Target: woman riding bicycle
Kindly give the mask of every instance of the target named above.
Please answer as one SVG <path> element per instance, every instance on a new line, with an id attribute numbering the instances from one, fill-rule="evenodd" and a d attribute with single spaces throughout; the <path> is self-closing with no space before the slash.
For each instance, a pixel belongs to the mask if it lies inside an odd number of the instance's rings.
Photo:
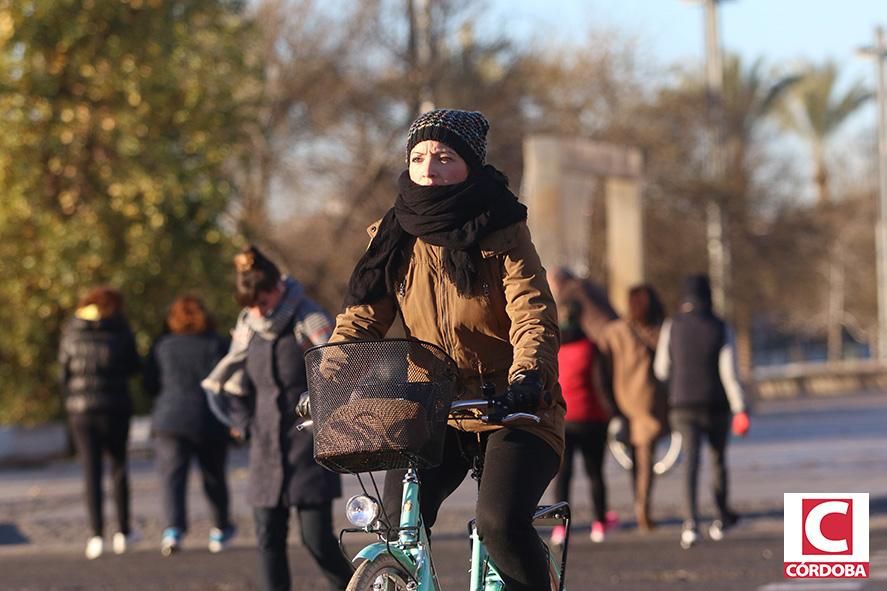
<path id="1" fill-rule="evenodd" d="M 419 472 L 422 485 L 422 518 L 427 527 L 434 525 L 441 502 L 459 486 L 472 466 L 475 450 L 485 449 L 476 513 L 478 530 L 509 591 L 550 589 L 547 552 L 532 524 L 532 516 L 548 484 L 557 473 L 563 451 L 565 406 L 557 381 L 558 327 L 554 302 L 526 223 L 526 209 L 509 189 L 504 175 L 485 162 L 487 119 L 479 112 L 442 109 L 421 114 L 409 128 L 406 149 L 408 168 L 398 178 L 399 193 L 394 204 L 381 221 L 369 227 L 371 243 L 351 275 L 345 305 L 330 342 L 383 338 L 399 311 L 408 336 L 435 344 L 447 351 L 459 367 L 466 397 L 477 398 L 483 383 L 496 385 L 494 403 L 506 412 L 534 412 L 542 420 L 534 425 L 496 427 L 477 422 L 461 422 L 448 428 L 442 465 Z M 397 524 L 403 471 L 389 471 L 385 481 L 384 503 L 390 522 Z"/>

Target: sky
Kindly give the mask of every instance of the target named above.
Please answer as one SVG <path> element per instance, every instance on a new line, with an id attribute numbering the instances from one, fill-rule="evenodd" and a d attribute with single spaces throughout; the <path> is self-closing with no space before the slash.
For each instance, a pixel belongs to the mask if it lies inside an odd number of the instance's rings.
<path id="1" fill-rule="evenodd" d="M 840 62 L 857 62 L 854 53 L 857 47 L 872 43 L 876 24 L 887 26 L 887 2 L 883 0 L 727 0 L 720 3 L 721 37 L 726 50 L 736 51 L 749 58 L 761 56 L 778 60 L 834 58 Z M 591 28 L 616 28 L 638 36 L 640 41 L 667 61 L 698 58 L 703 53 L 703 7 L 686 0 L 488 0 L 503 21 L 521 34 L 547 31 L 579 40 Z"/>
<path id="2" fill-rule="evenodd" d="M 746 61 L 763 57 L 767 63 L 791 65 L 802 60 L 820 62 L 826 59 L 836 60 L 843 72 L 841 82 L 848 84 L 859 79 L 875 87 L 874 63 L 856 57 L 856 48 L 874 43 L 874 30 L 877 25 L 887 26 L 887 0 L 727 0 L 720 3 L 721 42 L 726 51 L 739 53 Z M 703 7 L 688 0 L 488 0 L 500 27 L 517 36 L 581 41 L 591 29 L 615 29 L 637 39 L 641 49 L 664 64 L 702 62 L 704 51 Z M 857 118 L 873 124 L 876 114 L 875 106 L 871 105 L 861 111 Z"/>

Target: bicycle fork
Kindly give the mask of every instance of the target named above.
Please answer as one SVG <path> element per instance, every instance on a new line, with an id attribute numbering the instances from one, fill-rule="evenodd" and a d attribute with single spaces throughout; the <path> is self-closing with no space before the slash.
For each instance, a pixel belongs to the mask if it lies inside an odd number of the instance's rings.
<path id="1" fill-rule="evenodd" d="M 421 511 L 419 501 L 419 481 L 416 469 L 409 469 L 403 478 L 403 491 L 398 536 L 397 540 L 389 542 L 381 541 L 366 546 L 355 556 L 354 561 L 371 560 L 382 554 L 390 554 L 408 572 L 413 580 L 408 589 L 419 591 L 439 591 L 439 586 L 432 565 L 428 536 L 421 518 Z"/>

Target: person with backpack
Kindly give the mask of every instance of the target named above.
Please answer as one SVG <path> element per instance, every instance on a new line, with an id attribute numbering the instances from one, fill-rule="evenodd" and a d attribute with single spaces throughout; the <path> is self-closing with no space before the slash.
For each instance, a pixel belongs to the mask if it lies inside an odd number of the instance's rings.
<path id="1" fill-rule="evenodd" d="M 665 314 L 657 293 L 651 285 L 643 284 L 628 289 L 628 316 L 610 321 L 606 326 L 600 344 L 605 388 L 611 392 L 620 420 L 624 420 L 631 451 L 635 517 L 639 531 L 648 532 L 656 526 L 651 516 L 652 492 L 654 473 L 654 450 L 656 441 L 667 429 L 667 395 L 663 384 L 653 374 L 653 363 L 660 330 Z"/>

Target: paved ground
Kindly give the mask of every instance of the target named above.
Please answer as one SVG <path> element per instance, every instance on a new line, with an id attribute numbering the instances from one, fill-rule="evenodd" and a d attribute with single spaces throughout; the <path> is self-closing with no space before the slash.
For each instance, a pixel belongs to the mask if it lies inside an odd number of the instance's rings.
<path id="1" fill-rule="evenodd" d="M 587 482 L 582 478 L 574 487 L 577 526 L 568 574 L 569 589 L 707 589 L 779 591 L 783 589 L 887 590 L 887 580 L 876 578 L 863 584 L 814 586 L 785 585 L 782 579 L 782 492 L 870 492 L 872 509 L 872 577 L 887 577 L 887 395 L 860 395 L 846 398 L 777 402 L 760 405 L 754 418 L 751 437 L 731 443 L 732 502 L 746 517 L 742 525 L 724 543 L 705 543 L 686 553 L 677 546 L 681 492 L 679 469 L 657 480 L 654 510 L 662 525 L 655 533 L 643 537 L 634 532 L 629 514 L 628 476 L 612 461 L 607 467 L 611 505 L 624 516 L 623 528 L 611 534 L 605 544 L 592 544 L 587 540 L 589 511 Z M 131 554 L 88 562 L 81 557 L 86 536 L 78 467 L 70 461 L 36 468 L 0 471 L 0 589 L 135 589 L 198 590 L 255 589 L 255 553 L 248 508 L 244 504 L 245 469 L 242 450 L 234 453 L 232 477 L 235 510 L 242 533 L 232 551 L 217 557 L 205 551 L 205 537 L 209 526 L 198 482 L 191 481 L 192 532 L 189 552 L 164 560 L 156 550 L 161 524 L 157 484 L 149 458 L 134 459 L 132 472 L 135 522 L 147 539 Z M 473 483 L 468 480 L 446 504 L 435 537 L 436 565 L 448 590 L 466 587 L 467 545 L 462 533 L 473 504 Z M 320 588 L 314 568 L 294 536 L 291 554 L 298 589 Z M 711 512 L 708 494 L 701 494 L 703 512 Z M 354 480 L 345 481 L 349 493 L 357 489 Z M 348 544 L 351 551 L 359 547 L 359 539 Z"/>

